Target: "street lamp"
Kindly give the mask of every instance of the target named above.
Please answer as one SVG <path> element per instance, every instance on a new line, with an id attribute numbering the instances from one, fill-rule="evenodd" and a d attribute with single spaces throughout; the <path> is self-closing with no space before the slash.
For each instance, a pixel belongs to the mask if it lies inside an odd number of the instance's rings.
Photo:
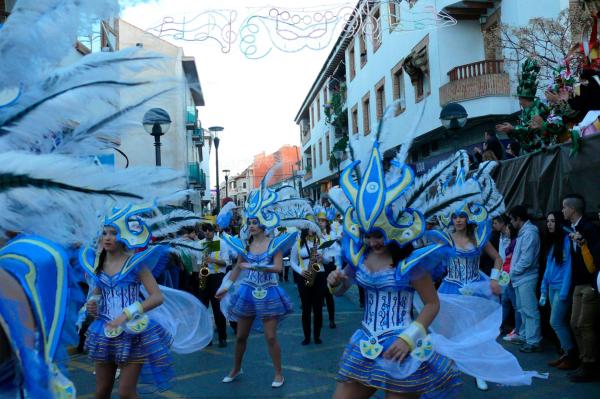
<path id="1" fill-rule="evenodd" d="M 462 128 L 466 125 L 468 115 L 464 107 L 457 103 L 447 103 L 442 109 L 439 117 L 442 124 L 446 129 L 451 130 L 458 130 Z"/>
<path id="2" fill-rule="evenodd" d="M 163 108 L 153 108 L 146 112 L 143 118 L 143 126 L 146 131 L 147 132 L 154 137 L 155 154 L 156 166 L 161 166 L 161 152 L 160 148 L 161 146 L 160 137 L 168 131 L 171 121 L 169 114 Z"/>
<path id="3" fill-rule="evenodd" d="M 216 204 L 215 209 L 217 213 L 220 211 L 220 200 L 219 179 L 219 170 L 218 149 L 220 141 L 219 134 L 222 130 L 223 132 L 224 128 L 220 126 L 213 126 L 208 129 L 211 133 L 214 143 L 215 147 L 216 169 Z"/>
<path id="4" fill-rule="evenodd" d="M 442 124 L 447 130 L 447 136 L 454 141 L 454 151 L 458 150 L 458 137 L 457 132 L 465 126 L 467 121 L 468 115 L 464 107 L 457 103 L 447 103 L 442 109 L 439 117 Z"/>
<path id="5" fill-rule="evenodd" d="M 225 196 L 228 197 L 228 179 L 230 172 L 230 170 L 229 169 L 225 169 L 221 171 L 225 174 L 225 184 L 226 182 L 225 189 Z"/>

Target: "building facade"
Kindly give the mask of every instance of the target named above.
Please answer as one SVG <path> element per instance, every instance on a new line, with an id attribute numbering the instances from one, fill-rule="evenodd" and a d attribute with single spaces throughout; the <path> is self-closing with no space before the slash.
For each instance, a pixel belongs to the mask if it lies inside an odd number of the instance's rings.
<path id="1" fill-rule="evenodd" d="M 409 132 L 414 125 L 415 137 L 409 159 L 417 173 L 422 173 L 432 164 L 460 148 L 468 148 L 483 141 L 483 133 L 501 122 L 514 119 L 520 108 L 515 93 L 517 79 L 516 68 L 505 68 L 502 49 L 497 39 L 499 23 L 522 27 L 535 17 L 555 18 L 570 2 L 561 0 L 547 0 L 545 8 L 534 2 L 514 0 L 491 1 L 417 0 L 411 8 L 406 1 L 360 1 L 356 4 L 355 21 L 349 21 L 347 26 L 356 26 L 356 19 L 370 22 L 369 26 L 341 35 L 308 93 L 295 119 L 301 133 L 304 195 L 318 200 L 338 180 L 338 162 L 330 162 L 337 148 L 345 148 L 345 140 L 351 143 L 359 160 L 371 147 L 373 138 L 386 109 L 390 108 L 381 147 L 382 151 L 394 149 L 407 140 Z M 466 109 L 469 116 L 467 124 L 458 136 L 450 136 L 441 125 L 439 118 L 442 107 L 450 102 L 458 102 Z M 434 20 L 432 10 L 442 10 L 456 21 L 438 16 L 436 26 L 425 29 L 414 22 L 414 15 L 428 15 Z M 341 167 L 348 163 L 347 155 L 342 155 Z"/>
<path id="2" fill-rule="evenodd" d="M 185 56 L 183 49 L 153 35 L 123 20 L 117 20 L 118 49 L 135 46 L 142 47 L 147 50 L 165 55 L 168 59 L 164 71 L 145 70 L 141 75 L 149 80 L 172 80 L 176 85 L 176 89 L 156 100 L 148 109 L 158 107 L 167 111 L 172 121 L 169 130 L 161 137 L 161 157 L 163 166 L 188 173 L 188 188 L 194 189 L 188 200 L 188 206 L 201 213 L 210 208 L 210 191 L 207 185 L 209 181 L 209 166 L 212 141 L 207 131 L 202 128 L 199 112 L 199 108 L 205 104 L 194 57 Z M 126 154 L 131 165 L 155 165 L 154 139 L 143 128 L 141 122 L 124 135 L 119 148 Z M 125 163 L 124 157 L 116 157 L 115 161 L 116 167 L 123 167 Z"/>

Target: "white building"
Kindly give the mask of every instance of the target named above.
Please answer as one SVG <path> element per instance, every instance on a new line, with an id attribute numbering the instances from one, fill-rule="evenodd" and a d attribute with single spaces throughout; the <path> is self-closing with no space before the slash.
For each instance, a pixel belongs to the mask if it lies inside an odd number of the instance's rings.
<path id="1" fill-rule="evenodd" d="M 195 211 L 202 211 L 210 202 L 210 192 L 206 189 L 209 178 L 209 167 L 211 142 L 201 125 L 197 107 L 205 105 L 194 57 L 185 56 L 183 49 L 153 35 L 123 20 L 118 20 L 118 49 L 141 45 L 145 49 L 170 57 L 165 75 L 156 76 L 156 71 L 148 71 L 145 75 L 149 80 L 159 78 L 172 78 L 177 82 L 182 82 L 174 92 L 160 97 L 147 108 L 159 107 L 167 111 L 172 121 L 170 128 L 161 138 L 161 162 L 163 166 L 186 172 L 188 176 L 188 187 L 195 189 L 194 195 L 189 199 Z M 154 139 L 143 128 L 140 121 L 140 127 L 124 134 L 119 148 L 128 156 L 131 165 L 155 165 Z M 118 167 L 123 167 L 126 161 L 123 157 L 117 157 L 115 162 Z"/>
<path id="2" fill-rule="evenodd" d="M 354 33 L 340 36 L 304 101 L 295 119 L 300 128 L 305 175 L 303 184 L 305 188 L 304 194 L 316 199 L 337 182 L 337 167 L 328 163 L 335 144 L 347 134 L 356 151 L 365 151 L 371 148 L 374 133 L 386 107 L 396 101 L 401 104 L 386 123 L 388 133 L 382 143 L 382 152 L 394 148 L 404 141 L 420 110 L 424 106 L 423 116 L 416 127 L 416 138 L 411 151 L 411 159 L 418 174 L 459 147 L 464 148 L 482 142 L 484 130 L 492 129 L 499 122 L 513 119 L 520 106 L 515 95 L 516 71 L 505 68 L 501 50 L 492 38 L 499 22 L 522 27 L 533 17 L 556 17 L 561 10 L 569 6 L 569 0 L 543 0 L 537 1 L 505 0 L 499 1 L 417 0 L 411 10 L 406 1 L 360 1 L 356 5 L 357 15 L 380 29 L 357 29 Z M 459 102 L 467 111 L 470 119 L 458 138 L 449 138 L 439 119 L 441 108 L 449 102 Z M 324 105 L 329 103 L 336 91 L 330 89 L 346 85 L 346 89 L 342 96 L 347 120 L 347 132 L 334 129 L 324 118 Z M 426 15 L 431 7 L 446 12 L 458 21 L 453 26 L 424 29 L 409 21 L 418 13 Z"/>

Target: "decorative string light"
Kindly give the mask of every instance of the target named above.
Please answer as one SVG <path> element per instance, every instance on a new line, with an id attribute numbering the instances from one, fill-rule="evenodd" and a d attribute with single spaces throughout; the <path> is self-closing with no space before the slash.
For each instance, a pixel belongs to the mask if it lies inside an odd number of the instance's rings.
<path id="1" fill-rule="evenodd" d="M 241 52 L 249 59 L 260 59 L 271 53 L 273 49 L 289 53 L 299 52 L 305 49 L 320 50 L 327 48 L 339 33 L 345 38 L 351 38 L 358 34 L 369 36 L 379 35 L 385 27 L 394 32 L 425 30 L 453 26 L 458 22 L 444 11 L 440 12 L 433 5 L 415 6 L 416 0 L 378 0 L 362 2 L 357 8 L 353 3 L 332 4 L 300 8 L 278 7 L 267 6 L 247 9 L 248 15 L 238 24 L 238 12 L 234 10 L 205 10 L 194 15 L 190 18 L 187 14 L 177 20 L 170 16 L 164 17 L 160 24 L 147 30 L 161 38 L 170 37 L 176 40 L 191 41 L 214 41 L 218 43 L 223 53 L 229 53 L 237 41 Z M 396 22 L 392 23 L 391 18 L 386 21 L 374 12 L 382 5 L 389 5 L 394 2 L 400 11 L 394 16 Z"/>

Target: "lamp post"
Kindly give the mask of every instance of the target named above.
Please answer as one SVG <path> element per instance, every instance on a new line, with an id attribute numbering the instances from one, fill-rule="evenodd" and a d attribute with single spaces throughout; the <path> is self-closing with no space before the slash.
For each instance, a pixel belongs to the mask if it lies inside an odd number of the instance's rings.
<path id="1" fill-rule="evenodd" d="M 208 129 L 211 133 L 214 143 L 215 147 L 216 169 L 216 201 L 215 208 L 216 212 L 220 211 L 220 200 L 219 179 L 219 168 L 218 149 L 220 141 L 219 134 L 221 132 L 225 129 L 220 126 L 213 126 Z"/>
<path id="2" fill-rule="evenodd" d="M 230 170 L 228 169 L 223 169 L 222 172 L 224 173 L 225 177 L 225 196 L 228 197 L 228 176 L 229 178 Z"/>
<path id="3" fill-rule="evenodd" d="M 465 126 L 467 122 L 468 115 L 464 107 L 457 103 L 447 103 L 442 109 L 439 117 L 442 124 L 448 131 L 448 136 L 454 140 L 454 150 L 457 151 L 458 137 L 457 132 Z"/>
<path id="4" fill-rule="evenodd" d="M 146 112 L 143 118 L 143 124 L 144 128 L 150 135 L 154 136 L 155 158 L 156 166 L 161 166 L 161 152 L 160 148 L 161 146 L 160 137 L 168 131 L 171 121 L 169 114 L 163 108 L 153 108 Z"/>

